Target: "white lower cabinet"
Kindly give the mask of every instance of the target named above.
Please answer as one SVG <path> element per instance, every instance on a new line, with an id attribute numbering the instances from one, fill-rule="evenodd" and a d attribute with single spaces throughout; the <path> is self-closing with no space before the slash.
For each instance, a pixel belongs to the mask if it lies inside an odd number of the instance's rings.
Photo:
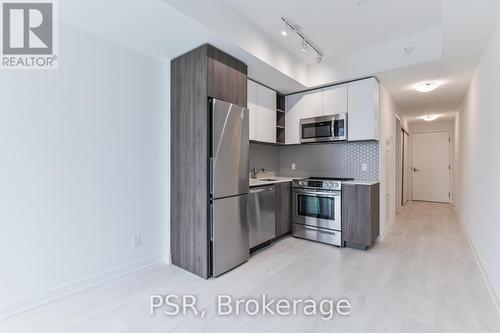
<path id="1" fill-rule="evenodd" d="M 247 103 L 249 111 L 249 136 L 250 140 L 273 143 L 276 143 L 276 93 L 275 91 L 248 79 L 247 94 Z"/>
<path id="2" fill-rule="evenodd" d="M 286 96 L 285 101 L 286 106 L 285 117 L 285 144 L 300 144 L 300 130 L 301 108 L 301 93 L 297 94 L 291 95 Z"/>

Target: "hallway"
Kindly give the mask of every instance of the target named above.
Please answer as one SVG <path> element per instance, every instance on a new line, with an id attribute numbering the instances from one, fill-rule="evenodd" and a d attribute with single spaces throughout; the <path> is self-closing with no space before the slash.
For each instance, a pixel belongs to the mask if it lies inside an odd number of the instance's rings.
<path id="1" fill-rule="evenodd" d="M 252 257 L 249 262 L 216 279 L 203 280 L 176 267 L 158 264 L 124 277 L 104 283 L 42 306 L 1 323 L 1 332 L 168 332 L 175 328 L 176 332 L 272 332 L 278 330 L 291 332 L 414 332 L 500 332 L 500 321 L 473 255 L 451 206 L 443 204 L 411 202 L 404 207 L 395 224 L 385 240 L 366 252 L 346 248 L 342 249 L 289 237 Z M 216 316 L 216 295 L 225 294 L 238 298 L 247 297 L 257 298 L 264 292 L 270 297 L 287 299 L 311 297 L 318 300 L 327 297 L 348 299 L 351 303 L 351 315 L 346 317 L 336 316 L 331 320 L 321 320 L 317 317 L 306 317 L 302 315 L 281 317 L 265 315 L 256 320 L 246 315 L 220 318 Z M 154 316 L 149 316 L 150 294 L 191 294 L 197 296 L 199 307 L 208 311 L 205 319 L 189 316 L 167 317 L 160 308 Z"/>

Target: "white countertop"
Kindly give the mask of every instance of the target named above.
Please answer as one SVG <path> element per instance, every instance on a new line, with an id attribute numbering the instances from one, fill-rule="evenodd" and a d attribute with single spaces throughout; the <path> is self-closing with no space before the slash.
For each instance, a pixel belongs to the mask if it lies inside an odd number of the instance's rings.
<path id="1" fill-rule="evenodd" d="M 297 179 L 303 179 L 308 177 L 287 177 L 273 176 L 269 175 L 268 177 L 256 178 L 249 178 L 249 187 L 253 187 L 269 185 L 286 182 L 290 182 Z M 352 181 L 345 181 L 341 183 L 345 184 L 366 185 L 373 185 L 379 183 L 379 181 L 369 181 L 356 180 Z M 265 179 L 273 179 L 273 181 L 263 180 Z"/>
<path id="2" fill-rule="evenodd" d="M 380 182 L 378 181 L 359 181 L 355 180 L 353 181 L 346 181 L 341 183 L 346 184 L 364 185 L 374 185 Z"/>
<path id="3" fill-rule="evenodd" d="M 249 181 L 249 187 L 255 187 L 259 186 L 270 185 L 278 183 L 289 182 L 293 181 L 295 179 L 301 179 L 302 177 L 299 178 L 295 177 L 288 177 L 272 176 L 268 176 L 270 177 L 258 178 L 250 178 Z M 265 178 L 273 179 L 273 181 L 263 180 Z"/>

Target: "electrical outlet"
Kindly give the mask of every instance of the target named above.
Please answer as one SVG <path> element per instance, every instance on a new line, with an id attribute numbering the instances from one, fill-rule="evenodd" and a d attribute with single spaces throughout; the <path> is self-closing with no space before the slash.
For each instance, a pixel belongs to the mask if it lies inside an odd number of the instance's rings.
<path id="1" fill-rule="evenodd" d="M 362 166 L 362 171 L 366 172 L 368 169 L 368 167 L 366 163 L 363 163 Z"/>
<path id="2" fill-rule="evenodd" d="M 291 164 L 291 169 L 294 170 L 296 169 L 296 164 L 294 163 Z"/>
<path id="3" fill-rule="evenodd" d="M 142 238 L 141 234 L 136 234 L 138 235 L 132 235 L 132 247 L 135 248 L 141 246 L 142 242 Z"/>

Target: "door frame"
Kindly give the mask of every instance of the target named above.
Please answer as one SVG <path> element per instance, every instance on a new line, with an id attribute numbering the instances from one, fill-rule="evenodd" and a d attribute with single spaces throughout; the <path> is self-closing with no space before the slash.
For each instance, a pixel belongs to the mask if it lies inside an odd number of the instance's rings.
<path id="1" fill-rule="evenodd" d="M 434 130 L 429 130 L 413 131 L 411 132 L 410 141 L 411 165 L 411 169 L 412 173 L 410 183 L 411 183 L 410 194 L 410 200 L 414 201 L 427 202 L 422 200 L 415 200 L 413 197 L 413 179 L 414 157 L 414 145 L 413 134 L 440 133 L 447 133 L 449 138 L 448 145 L 448 155 L 449 171 L 448 175 L 449 181 L 448 179 L 449 189 L 449 196 L 447 201 L 443 201 L 443 203 L 453 203 L 452 191 L 453 187 L 452 183 L 453 179 L 452 172 L 453 174 L 452 155 L 452 148 L 453 150 L 452 141 L 453 139 L 452 134 L 452 130 L 448 129 L 443 129 L 441 130 L 438 129 Z M 436 202 L 434 201 L 428 201 L 431 202 Z"/>
<path id="2" fill-rule="evenodd" d="M 407 192 L 407 202 L 404 203 L 405 182 L 405 178 L 407 175 L 408 170 L 405 171 L 405 163 L 406 153 L 408 153 L 408 159 L 410 159 L 409 163 L 410 167 L 410 175 L 409 179 L 411 184 L 412 180 L 412 169 L 413 155 L 412 143 L 410 133 L 403 128 L 401 128 L 402 141 L 401 144 L 401 170 L 402 168 L 401 175 L 402 175 L 400 192 L 401 190 L 401 206 L 404 206 L 408 201 L 411 201 L 412 196 L 410 183 L 405 185 L 407 186 L 406 190 L 410 192 L 408 196 Z M 405 149 L 405 139 L 406 141 L 405 135 L 407 135 L 407 139 L 408 141 L 407 146 L 409 153 Z"/>

